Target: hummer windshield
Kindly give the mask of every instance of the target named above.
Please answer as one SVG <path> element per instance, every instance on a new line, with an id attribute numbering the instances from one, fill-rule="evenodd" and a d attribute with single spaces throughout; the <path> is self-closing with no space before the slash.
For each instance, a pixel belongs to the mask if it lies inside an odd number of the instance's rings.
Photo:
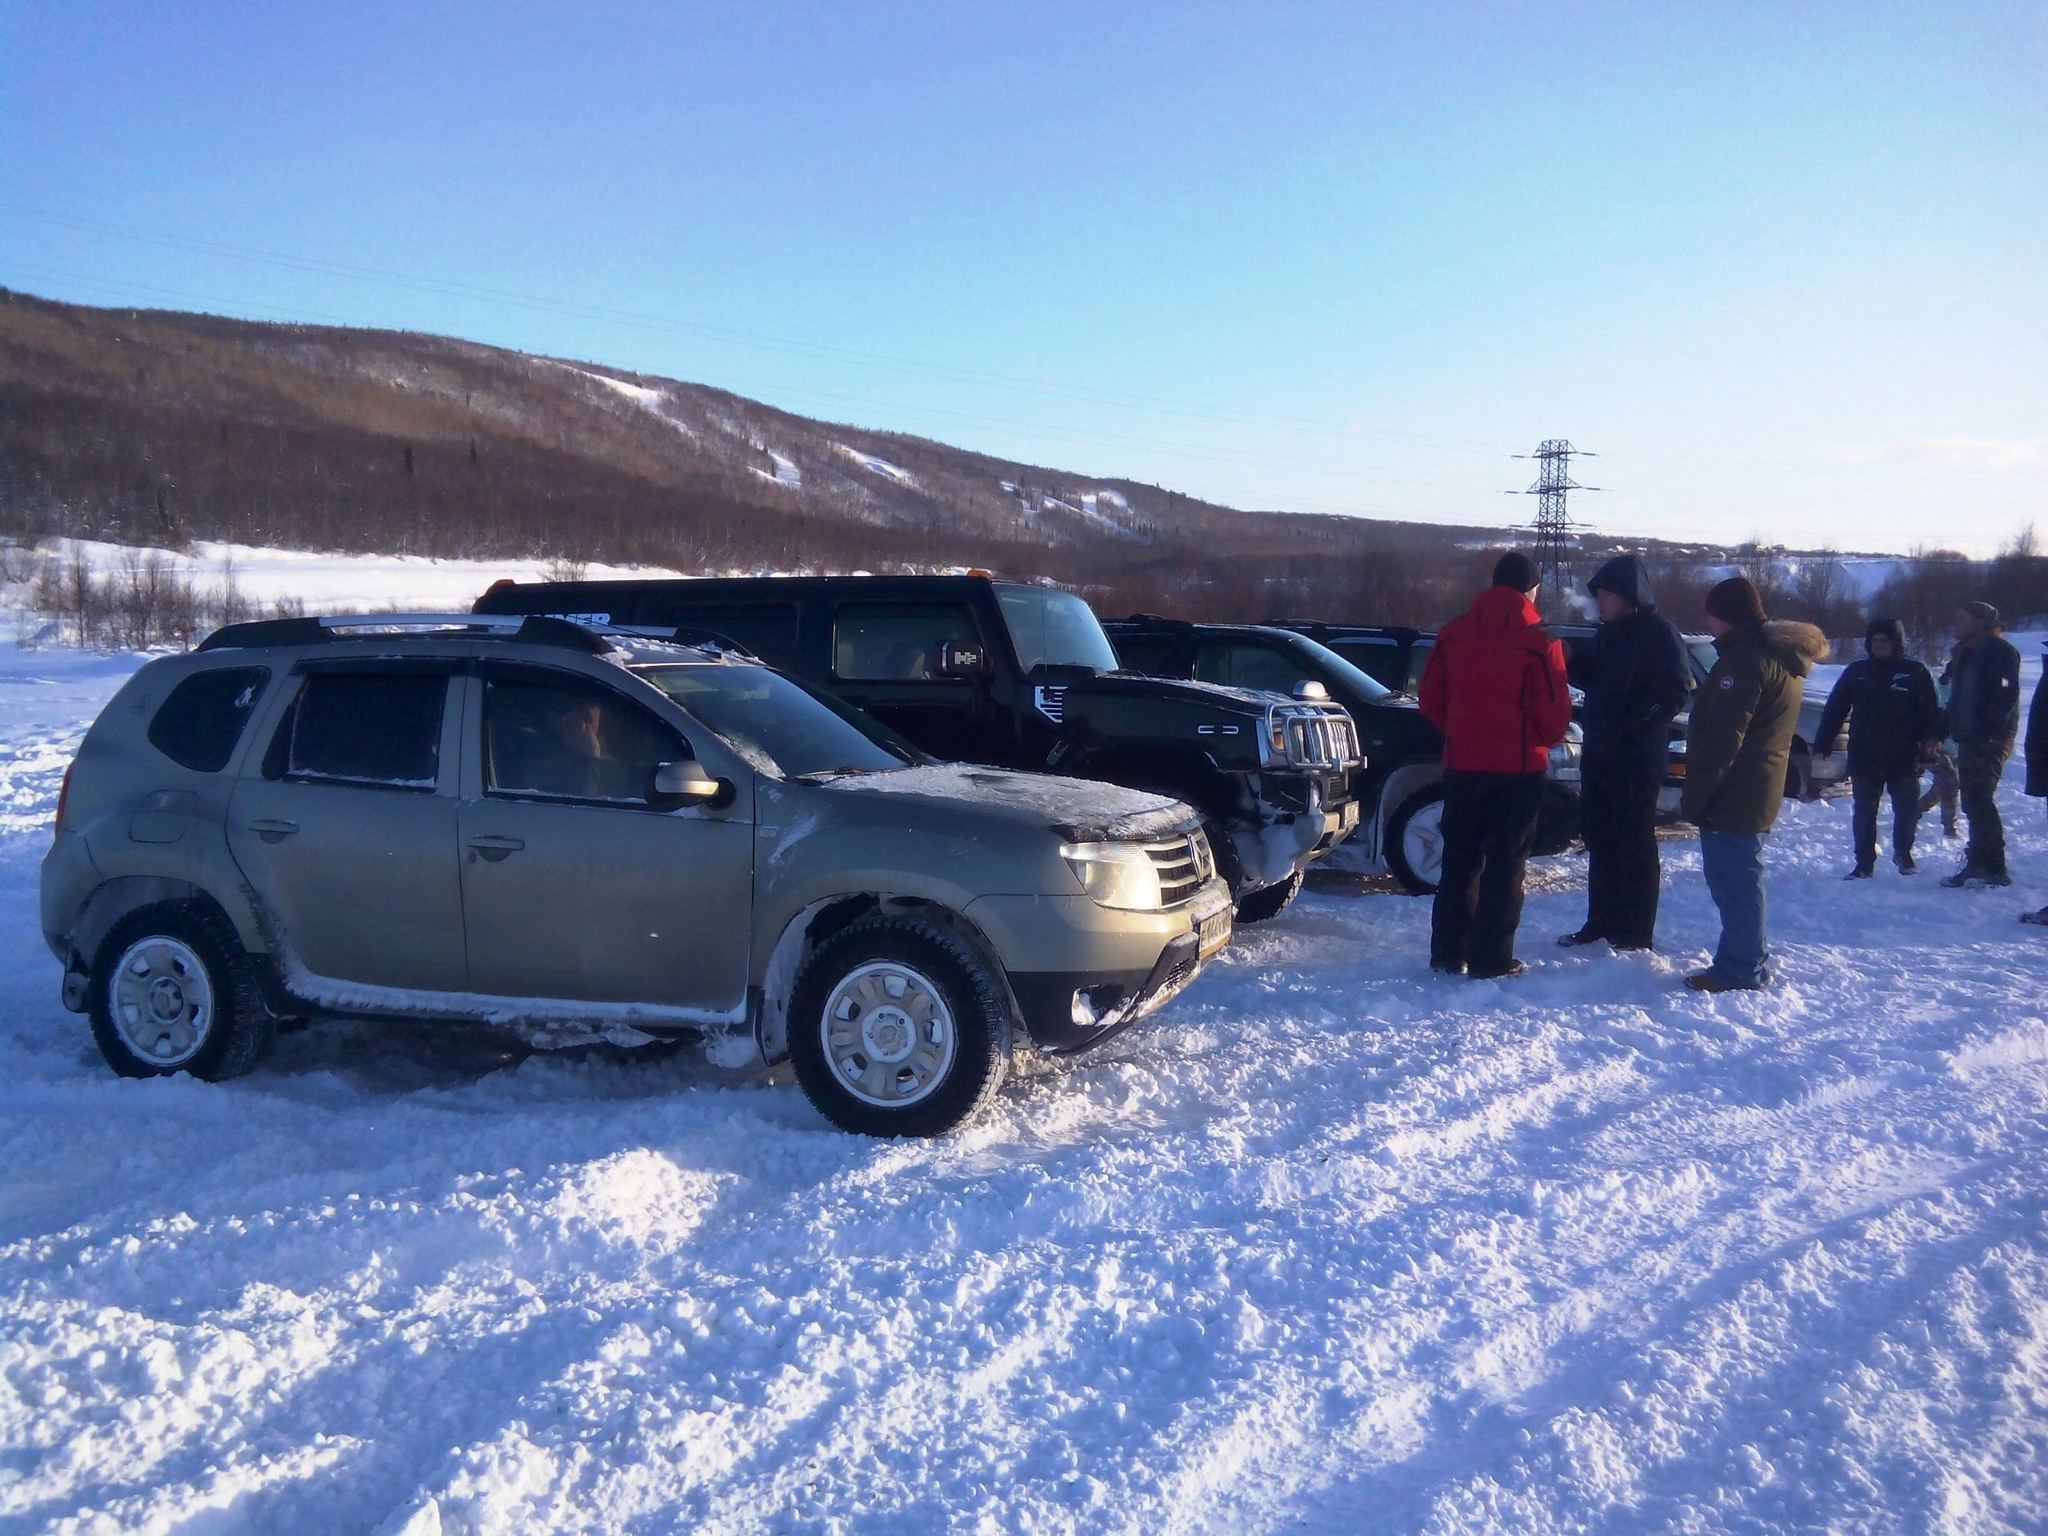
<path id="1" fill-rule="evenodd" d="M 1082 599 L 1072 593 L 1046 588 L 1004 584 L 995 589 L 1021 668 L 1028 674 L 1040 666 L 1085 667 L 1101 674 L 1118 670 L 1117 657 L 1094 612 Z"/>
<path id="2" fill-rule="evenodd" d="M 887 771 L 927 759 L 877 722 L 809 691 L 789 678 L 763 667 L 690 664 L 634 666 L 633 672 L 669 696 L 756 765 L 766 763 L 788 778 Z"/>

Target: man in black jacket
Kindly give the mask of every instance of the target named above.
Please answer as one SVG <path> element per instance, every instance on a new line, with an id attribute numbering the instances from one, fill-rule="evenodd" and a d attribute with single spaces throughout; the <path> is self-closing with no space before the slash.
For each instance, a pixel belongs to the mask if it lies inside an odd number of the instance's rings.
<path id="1" fill-rule="evenodd" d="M 1872 621 L 1866 636 L 1866 657 L 1846 667 L 1830 695 L 1821 720 L 1815 750 L 1822 756 L 1833 754 L 1845 719 L 1849 725 L 1849 771 L 1854 793 L 1855 864 L 1849 879 L 1868 879 L 1874 874 L 1879 801 L 1889 792 L 1893 807 L 1893 856 L 1900 873 L 1914 873 L 1913 851 L 1920 811 L 1920 765 L 1939 736 L 1940 711 L 1932 675 L 1924 665 L 1906 656 L 1903 625 L 1895 619 Z"/>
<path id="2" fill-rule="evenodd" d="M 1949 887 L 2010 885 L 2002 823 L 1996 804 L 1996 789 L 2016 742 L 2019 724 L 2019 652 L 2003 637 L 1998 610 L 1987 602 L 1966 602 L 1956 616 L 1955 632 L 1959 645 L 1950 670 L 1949 735 L 1956 743 L 1963 814 L 1970 826 L 1964 866 L 1942 883 Z"/>
<path id="3" fill-rule="evenodd" d="M 1685 706 L 1691 687 L 1691 670 L 1679 631 L 1657 611 L 1645 568 L 1636 556 L 1621 556 L 1607 562 L 1588 583 L 1602 619 L 1582 715 L 1581 804 L 1583 836 L 1588 852 L 1588 912 L 1583 927 L 1558 941 L 1568 947 L 1607 941 L 1617 949 L 1649 949 L 1653 944 L 1661 875 L 1655 836 L 1658 794 L 1667 768 L 1672 720 Z"/>

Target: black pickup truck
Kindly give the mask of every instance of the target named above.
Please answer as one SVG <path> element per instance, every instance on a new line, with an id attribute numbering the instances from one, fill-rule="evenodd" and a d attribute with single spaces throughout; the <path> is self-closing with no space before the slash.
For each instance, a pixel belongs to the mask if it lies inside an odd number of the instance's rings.
<path id="1" fill-rule="evenodd" d="M 1096 616 L 1082 599 L 1061 589 L 968 576 L 837 576 L 496 583 L 475 604 L 476 613 L 541 614 L 671 630 L 743 650 L 883 722 L 933 757 L 1097 780 L 1172 795 L 1202 813 L 1219 871 L 1233 888 L 1240 923 L 1270 919 L 1292 900 L 1307 865 L 1339 844 L 1359 823 L 1350 775 L 1364 767 L 1357 726 L 1343 707 L 1327 701 L 1123 673 Z"/>

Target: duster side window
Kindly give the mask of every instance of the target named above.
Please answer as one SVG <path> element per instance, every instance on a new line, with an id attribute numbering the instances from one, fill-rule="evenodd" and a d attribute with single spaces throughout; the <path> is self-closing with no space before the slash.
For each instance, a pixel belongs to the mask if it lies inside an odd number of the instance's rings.
<path id="1" fill-rule="evenodd" d="M 485 675 L 483 705 L 483 776 L 486 793 L 499 797 L 554 800 L 623 807 L 647 807 L 653 773 L 661 763 L 685 761 L 695 755 L 679 735 L 642 706 L 601 685 L 564 676 L 558 679 L 524 674 Z"/>
<path id="2" fill-rule="evenodd" d="M 209 669 L 183 679 L 172 690 L 149 724 L 147 739 L 160 752 L 183 767 L 200 772 L 218 772 L 227 765 L 270 675 L 268 667 Z"/>
<path id="3" fill-rule="evenodd" d="M 442 722 L 449 680 L 445 671 L 364 671 L 324 670 L 306 676 L 300 692 L 282 719 L 265 758 L 264 776 L 303 782 L 431 793 L 437 786 Z"/>

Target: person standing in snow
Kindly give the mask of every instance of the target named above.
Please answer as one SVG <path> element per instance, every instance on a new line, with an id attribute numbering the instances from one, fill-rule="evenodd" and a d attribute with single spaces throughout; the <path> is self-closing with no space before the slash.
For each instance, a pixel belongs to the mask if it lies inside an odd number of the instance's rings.
<path id="1" fill-rule="evenodd" d="M 1893 860 L 1902 874 L 1915 873 L 1913 852 L 1920 812 L 1920 766 L 1940 734 L 1940 710 L 1932 676 L 1926 666 L 1906 656 L 1903 624 L 1883 618 L 1870 623 L 1866 638 L 1866 657 L 1847 666 L 1832 691 L 1821 719 L 1815 751 L 1832 756 L 1845 720 L 1849 726 L 1849 772 L 1853 788 L 1855 860 L 1849 879 L 1868 879 L 1874 874 L 1879 801 L 1889 792 L 1893 805 Z"/>
<path id="2" fill-rule="evenodd" d="M 1722 933 L 1712 966 L 1687 978 L 1689 988 L 1708 993 L 1763 989 L 1773 982 L 1764 881 L 1764 846 L 1784 800 L 1791 743 L 1803 699 L 1805 679 L 1830 646 L 1812 624 L 1768 620 L 1757 587 L 1739 575 L 1720 583 L 1708 593 L 1706 608 L 1719 659 L 1694 701 L 1688 735 L 1688 770 L 1682 810 L 1699 827 L 1705 880 L 1721 917 Z"/>
<path id="3" fill-rule="evenodd" d="M 1443 866 L 1432 918 L 1431 965 L 1440 972 L 1499 979 L 1524 971 L 1513 950 L 1523 904 L 1526 863 L 1538 823 L 1550 749 L 1568 733 L 1571 707 L 1563 647 L 1547 633 L 1533 601 L 1540 579 L 1535 562 L 1522 553 L 1509 551 L 1495 565 L 1493 584 L 1475 597 L 1466 614 L 1441 629 L 1419 687 L 1420 710 L 1445 734 L 1446 795 L 1442 818 Z"/>
<path id="4" fill-rule="evenodd" d="M 1661 877 L 1655 832 L 1658 796 L 1667 770 L 1672 723 L 1691 691 L 1691 669 L 1679 630 L 1657 610 L 1644 564 L 1636 556 L 1620 556 L 1605 563 L 1588 584 L 1601 619 L 1582 716 L 1582 834 L 1588 854 L 1588 910 L 1583 926 L 1558 940 L 1566 948 L 1606 941 L 1618 950 L 1648 950 L 1653 944 Z"/>
<path id="5" fill-rule="evenodd" d="M 1921 797 L 1919 807 L 1922 815 L 1939 807 L 1944 838 L 1952 841 L 1961 839 L 1959 823 L 1960 785 L 1954 759 L 1942 741 L 1935 741 L 1929 750 L 1923 764 L 1933 783 Z"/>
<path id="6" fill-rule="evenodd" d="M 1995 792 L 2015 745 L 2019 724 L 2020 654 L 2003 636 L 1998 610 L 1987 602 L 1971 601 L 1958 610 L 1954 627 L 1959 646 L 1953 662 L 1948 734 L 1956 743 L 1962 810 L 1970 831 L 1962 868 L 1942 882 L 1949 888 L 2010 885 L 2003 828 Z"/>
<path id="7" fill-rule="evenodd" d="M 1923 815 L 1939 806 L 1941 814 L 1944 838 L 1953 841 L 1960 840 L 1960 785 L 1954 756 L 1949 750 L 1946 738 L 1949 700 L 1951 696 L 1956 654 L 1952 649 L 1949 659 L 1935 682 L 1943 720 L 1941 738 L 1933 746 L 1925 765 L 1933 783 L 1922 797 L 1920 807 Z"/>
<path id="8" fill-rule="evenodd" d="M 2048 798 L 2048 664 L 2044 664 L 2043 674 L 2035 689 L 2029 708 L 2025 748 L 2025 792 L 2029 797 Z M 2048 905 L 2023 915 L 2022 922 L 2048 927 Z"/>

